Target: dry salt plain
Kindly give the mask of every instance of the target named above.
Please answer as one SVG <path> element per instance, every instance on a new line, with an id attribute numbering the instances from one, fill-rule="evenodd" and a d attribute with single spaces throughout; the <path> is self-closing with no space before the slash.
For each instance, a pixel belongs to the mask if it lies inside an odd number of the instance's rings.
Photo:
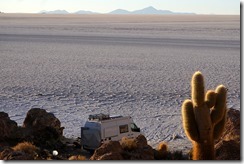
<path id="1" fill-rule="evenodd" d="M 190 98 L 190 82 L 192 74 L 199 69 L 205 77 L 206 89 L 213 89 L 221 83 L 228 87 L 228 106 L 240 110 L 240 16 L 208 16 L 204 15 L 172 16 L 143 16 L 129 15 L 125 16 L 113 15 L 58 15 L 0 14 L 0 110 L 8 113 L 12 119 L 22 124 L 28 110 L 35 107 L 42 108 L 55 114 L 60 120 L 64 129 L 65 136 L 75 138 L 80 137 L 80 129 L 90 114 L 101 113 L 108 113 L 112 115 L 131 115 L 153 147 L 160 141 L 168 141 L 170 149 L 178 149 L 189 150 L 191 144 L 184 134 L 181 121 L 181 105 L 184 100 Z"/>

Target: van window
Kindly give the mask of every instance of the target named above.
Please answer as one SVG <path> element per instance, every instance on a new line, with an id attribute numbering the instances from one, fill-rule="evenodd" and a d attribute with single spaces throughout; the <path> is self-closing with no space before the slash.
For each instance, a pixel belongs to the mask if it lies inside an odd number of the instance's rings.
<path id="1" fill-rule="evenodd" d="M 129 131 L 128 126 L 128 124 L 124 125 L 119 126 L 120 133 L 125 133 Z"/>
<path id="2" fill-rule="evenodd" d="M 140 127 L 139 129 L 135 123 L 131 123 L 131 130 L 134 132 L 140 132 Z"/>

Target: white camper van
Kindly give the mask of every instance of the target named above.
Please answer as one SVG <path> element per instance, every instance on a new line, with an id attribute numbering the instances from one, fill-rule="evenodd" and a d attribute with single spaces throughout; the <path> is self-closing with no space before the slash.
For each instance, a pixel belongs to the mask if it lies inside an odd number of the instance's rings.
<path id="1" fill-rule="evenodd" d="M 111 140 L 114 141 L 118 141 L 122 139 L 123 137 L 132 138 L 136 137 L 140 134 L 140 128 L 137 127 L 130 116 L 111 116 L 104 114 L 100 113 L 102 114 L 89 115 L 89 119 L 86 122 L 84 127 L 81 127 L 81 144 L 85 150 L 93 151 L 101 145 L 102 143 L 107 142 Z"/>

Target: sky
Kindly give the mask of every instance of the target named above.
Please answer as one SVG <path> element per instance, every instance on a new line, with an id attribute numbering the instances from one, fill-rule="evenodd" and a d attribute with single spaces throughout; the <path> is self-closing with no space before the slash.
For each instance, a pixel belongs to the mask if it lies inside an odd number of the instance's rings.
<path id="1" fill-rule="evenodd" d="M 65 10 L 69 12 L 75 12 L 79 10 L 84 10 L 102 13 L 106 13 L 112 11 L 116 9 L 124 9 L 130 11 L 136 10 L 148 7 L 148 6 L 152 6 L 157 9 L 166 10 L 170 10 L 176 12 L 193 12 L 197 14 L 210 14 L 233 15 L 240 15 L 240 0 L 0 0 L 0 11 L 6 13 L 37 13 L 43 10 L 47 10 L 47 11 L 60 9 L 61 10 Z"/>

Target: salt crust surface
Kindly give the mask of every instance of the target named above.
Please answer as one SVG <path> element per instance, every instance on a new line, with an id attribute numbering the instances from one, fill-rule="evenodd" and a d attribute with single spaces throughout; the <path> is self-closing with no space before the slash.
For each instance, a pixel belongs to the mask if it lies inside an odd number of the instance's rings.
<path id="1" fill-rule="evenodd" d="M 0 14 L 0 21 L 0 109 L 6 113 L 21 126 L 28 110 L 35 107 L 42 108 L 55 114 L 65 128 L 64 135 L 72 138 L 80 137 L 80 127 L 83 126 L 89 114 L 102 113 L 108 113 L 112 115 L 130 115 L 141 129 L 151 145 L 155 147 L 159 141 L 168 141 L 170 149 L 176 149 L 189 150 L 191 143 L 186 137 L 182 128 L 181 107 L 183 101 L 190 98 L 190 83 L 192 74 L 199 70 L 204 74 L 206 89 L 214 89 L 220 84 L 224 84 L 228 89 L 227 106 L 240 110 L 240 16 L 131 16 L 85 15 L 58 15 Z"/>

